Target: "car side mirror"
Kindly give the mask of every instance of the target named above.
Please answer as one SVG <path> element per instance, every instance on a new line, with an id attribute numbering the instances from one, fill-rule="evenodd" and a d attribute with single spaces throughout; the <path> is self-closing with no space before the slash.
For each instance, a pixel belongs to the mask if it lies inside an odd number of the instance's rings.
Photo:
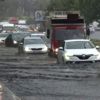
<path id="1" fill-rule="evenodd" d="M 63 47 L 59 47 L 59 50 L 63 50 Z"/>
<path id="2" fill-rule="evenodd" d="M 97 44 L 96 49 L 100 49 L 100 45 L 99 47 Z"/>
<path id="3" fill-rule="evenodd" d="M 21 43 L 20 41 L 19 45 L 23 45 L 22 41 Z"/>

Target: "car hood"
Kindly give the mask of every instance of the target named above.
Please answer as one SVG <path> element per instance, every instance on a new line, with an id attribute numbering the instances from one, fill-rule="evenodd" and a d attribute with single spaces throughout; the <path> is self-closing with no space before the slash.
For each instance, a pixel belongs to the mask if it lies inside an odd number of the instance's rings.
<path id="1" fill-rule="evenodd" d="M 67 50 L 69 49 L 65 50 L 65 54 L 66 53 L 70 55 L 80 55 L 84 54 L 88 55 L 91 54 L 95 55 L 99 54 L 99 51 L 94 48 L 95 49 L 73 49 Z"/>
<path id="2" fill-rule="evenodd" d="M 43 48 L 47 46 L 44 44 L 27 44 L 29 45 L 24 45 L 24 47 L 33 48 Z"/>
<path id="3" fill-rule="evenodd" d="M 0 37 L 0 40 L 5 40 L 7 38 L 5 37 Z"/>

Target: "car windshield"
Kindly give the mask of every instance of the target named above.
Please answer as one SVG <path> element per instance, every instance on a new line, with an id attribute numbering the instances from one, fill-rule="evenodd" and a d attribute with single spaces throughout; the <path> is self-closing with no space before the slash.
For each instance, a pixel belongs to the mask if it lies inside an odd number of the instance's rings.
<path id="1" fill-rule="evenodd" d="M 30 35 L 32 33 L 13 33 L 12 35 L 13 39 L 17 41 L 21 41 L 24 37 Z"/>
<path id="2" fill-rule="evenodd" d="M 66 42 L 66 49 L 89 49 L 94 48 L 94 46 L 91 42 L 87 41 L 73 41 L 69 42 Z"/>
<path id="3" fill-rule="evenodd" d="M 78 38 L 83 39 L 84 37 L 84 32 L 80 30 L 72 29 L 74 30 L 70 30 L 66 29 L 68 30 L 64 29 L 56 29 L 55 31 L 55 35 L 52 36 L 58 40 L 62 40 L 71 39 L 77 39 Z"/>
<path id="4" fill-rule="evenodd" d="M 4 36 L 4 38 L 8 36 L 10 34 L 6 33 L 8 34 L 5 33 L 4 34 L 0 34 L 0 38 L 1 36 L 3 38 Z"/>
<path id="5" fill-rule="evenodd" d="M 30 44 L 44 44 L 44 42 L 40 39 L 25 39 L 24 42 L 25 45 Z"/>

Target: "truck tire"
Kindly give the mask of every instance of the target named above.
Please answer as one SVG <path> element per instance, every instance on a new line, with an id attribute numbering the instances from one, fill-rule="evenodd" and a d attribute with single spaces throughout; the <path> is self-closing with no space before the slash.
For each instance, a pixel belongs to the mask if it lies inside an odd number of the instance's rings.
<path id="1" fill-rule="evenodd" d="M 48 55 L 49 57 L 53 57 L 53 52 L 50 50 L 48 50 Z"/>

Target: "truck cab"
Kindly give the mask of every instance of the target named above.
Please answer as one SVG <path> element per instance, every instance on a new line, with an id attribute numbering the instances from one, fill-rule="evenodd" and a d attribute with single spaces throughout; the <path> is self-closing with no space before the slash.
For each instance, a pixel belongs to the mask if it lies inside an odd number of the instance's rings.
<path id="1" fill-rule="evenodd" d="M 51 56 L 57 55 L 58 50 L 59 46 L 63 43 L 61 42 L 67 39 L 81 39 L 85 38 L 85 31 L 84 27 L 85 25 L 84 18 L 80 17 L 80 15 L 76 13 L 70 13 L 66 14 L 66 18 L 64 14 L 64 17 L 60 16 L 62 17 L 57 17 L 57 16 L 50 19 L 49 22 L 50 25 L 48 26 L 50 26 L 47 30 L 47 38 L 51 39 L 50 40 L 50 46 L 48 51 L 48 55 Z"/>

